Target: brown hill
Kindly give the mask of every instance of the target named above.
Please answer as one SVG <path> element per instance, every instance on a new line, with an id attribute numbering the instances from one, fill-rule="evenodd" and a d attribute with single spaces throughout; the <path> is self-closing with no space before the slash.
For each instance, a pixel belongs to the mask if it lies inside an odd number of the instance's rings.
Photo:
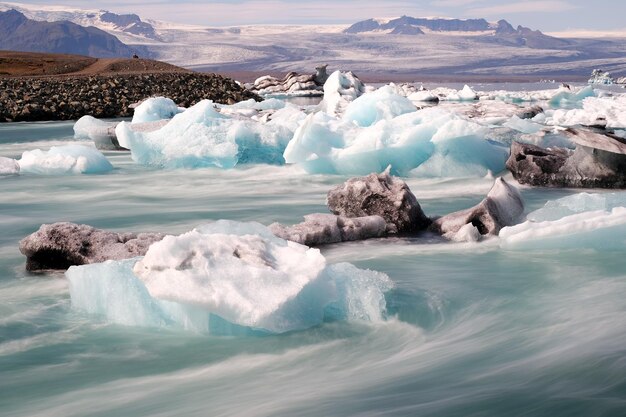
<path id="1" fill-rule="evenodd" d="M 0 76 L 43 76 L 66 75 L 106 75 L 148 73 L 188 73 L 192 71 L 159 61 L 143 59 L 121 58 L 100 59 L 77 55 L 52 54 L 8 51 L 0 51 Z"/>

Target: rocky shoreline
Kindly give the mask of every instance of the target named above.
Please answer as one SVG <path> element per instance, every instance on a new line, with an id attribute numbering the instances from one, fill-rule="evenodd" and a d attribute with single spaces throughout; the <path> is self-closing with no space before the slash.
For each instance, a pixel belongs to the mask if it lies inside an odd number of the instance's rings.
<path id="1" fill-rule="evenodd" d="M 164 96 L 173 99 L 179 106 L 188 107 L 204 99 L 209 99 L 219 103 L 230 104 L 251 98 L 261 100 L 257 95 L 247 90 L 232 79 L 215 74 L 195 73 L 143 73 L 141 74 L 126 74 L 83 76 L 29 77 L 12 77 L 0 78 L 0 122 L 74 120 L 86 115 L 102 118 L 129 117 L 133 114 L 132 105 L 152 96 Z"/>

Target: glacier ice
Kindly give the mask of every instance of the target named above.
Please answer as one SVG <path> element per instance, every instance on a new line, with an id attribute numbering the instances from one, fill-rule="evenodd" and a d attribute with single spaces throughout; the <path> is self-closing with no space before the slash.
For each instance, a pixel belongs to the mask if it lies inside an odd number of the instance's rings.
<path id="1" fill-rule="evenodd" d="M 74 136 L 77 139 L 83 139 L 96 141 L 101 137 L 110 137 L 110 130 L 114 130 L 114 129 L 118 122 L 109 122 L 101 120 L 89 115 L 87 115 L 80 118 L 73 126 Z"/>
<path id="2" fill-rule="evenodd" d="M 327 113 L 331 115 L 339 115 L 343 113 L 348 104 L 365 93 L 366 89 L 364 84 L 351 72 L 334 71 L 328 78 L 323 87 L 324 93 L 323 99 L 320 104 L 320 108 Z"/>
<path id="3" fill-rule="evenodd" d="M 133 160 L 144 165 L 172 168 L 193 168 L 213 166 L 223 168 L 231 168 L 238 163 L 247 162 L 284 163 L 282 154 L 297 124 L 305 115 L 291 106 L 276 111 L 270 120 L 263 123 L 255 120 L 231 117 L 219 112 L 211 101 L 204 100 L 177 115 L 162 128 L 151 132 L 135 132 L 130 124 L 123 122 L 117 126 L 116 131 L 120 144 L 130 149 Z"/>
<path id="4" fill-rule="evenodd" d="M 616 207 L 611 210 L 588 211 L 564 217 L 557 220 L 535 222 L 530 220 L 518 225 L 502 229 L 500 233 L 501 245 L 504 249 L 517 250 L 554 250 L 577 249 L 614 250 L 622 251 L 626 250 L 626 207 Z"/>
<path id="5" fill-rule="evenodd" d="M 573 90 L 568 87 L 562 87 L 558 89 L 549 101 L 550 106 L 554 108 L 559 108 L 572 109 L 581 107 L 583 101 L 587 98 L 596 96 L 596 93 L 592 86 L 588 86 L 583 88 Z"/>
<path id="6" fill-rule="evenodd" d="M 464 88 L 454 93 L 451 93 L 444 98 L 449 101 L 474 101 L 479 99 L 479 95 L 469 86 L 465 84 Z"/>
<path id="7" fill-rule="evenodd" d="M 364 94 L 348 104 L 343 115 L 343 119 L 354 123 L 362 127 L 370 126 L 382 120 L 389 120 L 406 113 L 410 113 L 417 110 L 410 100 L 402 96 L 397 94 L 391 86 L 384 86 L 373 92 Z"/>
<path id="8" fill-rule="evenodd" d="M 619 192 L 615 193 L 579 193 L 556 200 L 548 201 L 543 207 L 528 214 L 526 219 L 536 222 L 557 220 L 562 218 L 568 216 L 588 211 L 595 211 L 602 210 L 609 211 L 617 207 L 626 206 L 626 192 Z"/>
<path id="9" fill-rule="evenodd" d="M 566 127 L 578 125 L 584 125 L 588 126 L 597 125 L 603 125 L 607 128 L 620 129 L 626 128 L 626 95 L 622 94 L 614 97 L 589 97 L 582 101 L 582 108 L 569 109 L 558 109 L 553 112 L 546 122 L 547 124 Z"/>
<path id="10" fill-rule="evenodd" d="M 55 175 L 64 174 L 89 174 L 104 173 L 112 170 L 113 167 L 103 154 L 96 149 L 81 145 L 52 146 L 49 151 L 43 151 L 39 149 L 31 151 L 25 151 L 19 161 L 20 171 L 29 173 Z"/>
<path id="11" fill-rule="evenodd" d="M 0 175 L 12 175 L 19 174 L 20 170 L 20 167 L 17 161 L 11 158 L 0 157 Z"/>
<path id="12" fill-rule="evenodd" d="M 382 120 L 372 126 L 360 127 L 323 113 L 310 114 L 296 131 L 284 152 L 285 162 L 299 164 L 306 170 L 313 173 L 365 174 L 383 171 L 391 165 L 391 172 L 398 175 L 433 176 L 485 176 L 488 171 L 499 172 L 504 169 L 504 164 L 508 155 L 508 147 L 487 139 L 488 128 L 456 113 L 440 108 L 428 108 L 398 116 L 390 120 Z"/>
<path id="13" fill-rule="evenodd" d="M 379 321 L 385 317 L 385 292 L 392 288 L 392 282 L 385 274 L 359 269 L 349 264 L 329 265 L 318 250 L 278 238 L 261 224 L 221 221 L 200 227 L 179 236 L 168 236 L 160 242 L 153 244 L 143 258 L 71 267 L 66 273 L 70 283 L 70 291 L 73 307 L 121 324 L 144 326 L 175 326 L 202 332 L 223 333 L 246 329 L 275 333 L 304 329 L 331 320 L 352 320 Z"/>
<path id="14" fill-rule="evenodd" d="M 144 123 L 173 118 L 175 115 L 184 111 L 184 108 L 178 107 L 174 101 L 169 98 L 163 97 L 153 97 L 145 100 L 134 109 L 132 123 Z"/>

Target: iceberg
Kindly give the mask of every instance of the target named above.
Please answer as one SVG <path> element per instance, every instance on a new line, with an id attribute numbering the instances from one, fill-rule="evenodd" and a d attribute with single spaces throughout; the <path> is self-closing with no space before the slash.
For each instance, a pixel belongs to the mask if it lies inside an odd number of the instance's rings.
<path id="1" fill-rule="evenodd" d="M 534 222 L 551 221 L 557 220 L 572 215 L 590 211 L 600 211 L 598 210 L 611 211 L 613 208 L 626 206 L 626 192 L 619 192 L 617 193 L 579 193 L 556 200 L 548 201 L 543 208 L 534 211 L 528 214 L 527 219 Z"/>
<path id="2" fill-rule="evenodd" d="M 18 162 L 12 158 L 0 157 L 0 175 L 15 175 L 20 173 L 20 167 Z"/>
<path id="3" fill-rule="evenodd" d="M 334 71 L 328 78 L 324 84 L 323 88 L 324 94 L 323 99 L 320 105 L 321 110 L 333 116 L 341 115 L 349 103 L 353 101 L 365 93 L 365 86 L 358 77 L 351 72 Z"/>
<path id="4" fill-rule="evenodd" d="M 559 109 L 569 109 L 580 108 L 584 99 L 591 97 L 595 97 L 596 95 L 595 91 L 591 85 L 578 90 L 573 90 L 568 86 L 563 86 L 556 91 L 556 93 L 549 99 L 549 104 L 552 108 Z"/>
<path id="5" fill-rule="evenodd" d="M 162 97 L 153 97 L 145 100 L 134 109 L 132 123 L 141 123 L 152 122 L 165 119 L 171 119 L 177 114 L 185 110 L 184 108 L 178 107 L 174 101 L 168 98 Z"/>
<path id="6" fill-rule="evenodd" d="M 445 100 L 450 101 L 474 101 L 479 99 L 478 95 L 469 85 L 465 85 L 463 89 L 453 93 L 449 94 L 445 97 Z"/>
<path id="7" fill-rule="evenodd" d="M 615 83 L 615 81 L 608 71 L 606 72 L 599 69 L 594 69 L 592 72 L 591 77 L 588 81 L 589 84 L 594 84 L 611 85 Z"/>
<path id="8" fill-rule="evenodd" d="M 255 331 L 278 333 L 305 329 L 327 321 L 344 320 L 379 321 L 384 319 L 386 306 L 384 294 L 392 288 L 392 281 L 383 273 L 359 269 L 350 264 L 328 265 L 319 250 L 278 238 L 261 224 L 221 221 L 203 226 L 179 236 L 169 236 L 151 246 L 143 258 L 71 267 L 65 274 L 69 278 L 72 307 L 120 324 L 142 326 L 171 326 L 216 334 L 230 334 L 237 331 Z"/>
<path id="9" fill-rule="evenodd" d="M 503 228 L 500 233 L 501 240 L 500 244 L 504 249 L 513 250 L 550 250 L 587 249 L 624 251 L 626 247 L 626 207 L 616 207 L 609 211 L 600 210 L 584 212 L 564 217 L 557 220 L 535 222 L 530 220 L 516 226 Z"/>
<path id="10" fill-rule="evenodd" d="M 113 170 L 113 167 L 103 154 L 96 149 L 81 145 L 65 145 L 51 147 L 49 151 L 43 151 L 39 149 L 31 151 L 26 151 L 22 154 L 22 158 L 18 161 L 21 172 L 29 173 L 50 175 L 71 174 L 93 174 L 104 173 Z"/>
<path id="11" fill-rule="evenodd" d="M 359 126 L 364 127 L 370 126 L 382 120 L 390 120 L 403 114 L 415 112 L 417 109 L 410 100 L 396 93 L 392 86 L 384 86 L 373 92 L 362 95 L 349 103 L 343 115 L 343 120 L 352 122 Z"/>
<path id="12" fill-rule="evenodd" d="M 244 118 L 236 118 L 220 113 L 210 100 L 204 100 L 177 115 L 160 129 L 147 132 L 136 131 L 130 123 L 122 122 L 116 128 L 116 134 L 121 145 L 130 149 L 133 160 L 144 165 L 168 168 L 196 168 L 209 167 L 232 168 L 238 163 L 251 163 L 256 162 L 280 164 L 284 162 L 282 154 L 300 120 L 304 119 L 304 114 L 292 106 L 288 106 L 275 112 L 270 120 L 265 122 Z"/>
<path id="13" fill-rule="evenodd" d="M 488 171 L 501 172 L 508 155 L 508 146 L 486 139 L 489 132 L 488 128 L 456 113 L 440 108 L 428 108 L 398 116 L 390 120 L 382 120 L 369 127 L 360 127 L 324 113 L 310 114 L 296 131 L 284 152 L 286 163 L 299 164 L 310 173 L 335 173 L 347 175 L 364 175 L 373 172 L 382 172 L 390 165 L 392 174 L 404 176 L 485 176 Z"/>

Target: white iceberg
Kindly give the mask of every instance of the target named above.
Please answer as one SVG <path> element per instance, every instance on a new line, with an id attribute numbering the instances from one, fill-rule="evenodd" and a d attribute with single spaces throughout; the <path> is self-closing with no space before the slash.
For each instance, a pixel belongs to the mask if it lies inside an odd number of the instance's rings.
<path id="1" fill-rule="evenodd" d="M 385 292 L 393 287 L 386 274 L 359 269 L 349 264 L 328 265 L 319 251 L 275 237 L 267 228 L 259 224 L 220 221 L 178 236 L 168 236 L 162 241 L 152 245 L 143 259 L 113 261 L 70 268 L 66 273 L 70 283 L 70 291 L 73 307 L 121 324 L 143 326 L 175 326 L 202 332 L 226 334 L 247 329 L 278 333 L 309 328 L 329 320 L 348 320 L 381 321 L 385 314 Z"/>
<path id="2" fill-rule="evenodd" d="M 445 100 L 450 101 L 474 101 L 479 99 L 479 95 L 469 86 L 465 85 L 463 89 L 449 94 L 445 98 Z"/>
<path id="3" fill-rule="evenodd" d="M 365 85 L 351 72 L 334 71 L 328 78 L 323 87 L 324 93 L 323 99 L 320 105 L 321 110 L 331 115 L 337 116 L 342 114 L 349 103 L 353 101 L 366 92 Z"/>
<path id="4" fill-rule="evenodd" d="M 39 149 L 31 151 L 26 151 L 22 154 L 22 158 L 18 161 L 21 172 L 30 173 L 51 175 L 70 174 L 91 174 L 104 173 L 113 170 L 113 167 L 103 154 L 94 148 L 79 145 L 52 146 L 49 151 L 43 151 Z"/>
<path id="5" fill-rule="evenodd" d="M 583 100 L 580 108 L 568 110 L 564 109 L 555 110 L 546 122 L 551 125 L 567 127 L 579 125 L 591 126 L 596 125 L 603 125 L 607 128 L 618 129 L 622 129 L 626 128 L 626 95 L 621 94 L 614 97 L 589 97 Z"/>
<path id="6" fill-rule="evenodd" d="M 626 247 L 626 207 L 616 207 L 609 211 L 600 210 L 584 212 L 564 217 L 557 220 L 536 222 L 527 221 L 519 225 L 502 229 L 500 233 L 501 245 L 504 249 L 517 250 L 550 250 L 583 249 L 610 250 L 624 251 Z"/>
<path id="7" fill-rule="evenodd" d="M 132 123 L 141 123 L 152 122 L 165 119 L 171 119 L 177 114 L 185 110 L 184 108 L 178 107 L 174 101 L 169 98 L 161 97 L 153 97 L 145 100 L 134 109 Z"/>
<path id="8" fill-rule="evenodd" d="M 284 163 L 282 154 L 298 123 L 305 115 L 291 107 L 278 110 L 269 121 L 264 122 L 246 118 L 235 118 L 218 112 L 213 103 L 208 100 L 204 100 L 177 115 L 162 128 L 149 132 L 136 132 L 129 123 L 122 122 L 117 126 L 116 132 L 120 145 L 130 149 L 133 160 L 144 165 L 172 168 L 196 168 L 213 166 L 223 168 L 231 168 L 240 162 Z"/>
<path id="9" fill-rule="evenodd" d="M 486 139 L 489 129 L 458 114 L 439 108 L 428 108 L 396 117 L 390 120 L 382 120 L 371 126 L 363 128 L 323 113 L 310 114 L 296 131 L 284 152 L 285 162 L 299 164 L 310 173 L 335 173 L 349 175 L 357 175 L 383 171 L 390 165 L 394 174 L 424 176 L 485 176 L 488 171 L 501 172 L 508 155 L 508 147 Z"/>
<path id="10" fill-rule="evenodd" d="M 410 100 L 403 96 L 397 94 L 392 86 L 384 86 L 373 92 L 364 94 L 348 104 L 343 115 L 343 119 L 354 123 L 362 127 L 370 126 L 382 120 L 390 120 L 403 114 L 415 112 L 417 109 Z"/>
<path id="11" fill-rule="evenodd" d="M 103 138 L 108 140 L 114 132 L 115 127 L 119 122 L 109 122 L 98 119 L 88 115 L 87 115 L 80 118 L 73 126 L 74 136 L 77 139 L 91 140 L 97 142 Z"/>
<path id="12" fill-rule="evenodd" d="M 560 87 L 549 100 L 549 105 L 554 108 L 563 108 L 567 109 L 578 108 L 582 107 L 582 102 L 587 98 L 596 96 L 596 93 L 592 86 L 588 86 L 580 89 L 572 89 L 568 87 Z"/>
<path id="13" fill-rule="evenodd" d="M 548 201 L 543 208 L 534 211 L 527 215 L 527 219 L 535 222 L 550 221 L 557 220 L 572 215 L 590 211 L 600 211 L 598 210 L 610 211 L 617 207 L 622 207 L 626 206 L 626 192 L 608 193 L 589 193 L 583 192 L 552 201 Z"/>
<path id="14" fill-rule="evenodd" d="M 0 157 L 0 175 L 15 175 L 20 173 L 20 167 L 17 161 L 11 158 Z"/>

